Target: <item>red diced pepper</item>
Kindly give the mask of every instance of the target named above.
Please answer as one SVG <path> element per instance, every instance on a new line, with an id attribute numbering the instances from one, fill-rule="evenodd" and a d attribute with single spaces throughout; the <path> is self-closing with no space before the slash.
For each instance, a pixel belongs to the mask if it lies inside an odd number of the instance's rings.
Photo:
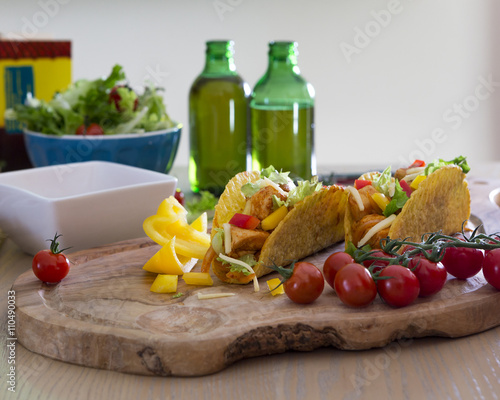
<path id="1" fill-rule="evenodd" d="M 372 181 L 366 180 L 357 179 L 356 181 L 355 179 L 354 187 L 358 190 L 362 189 L 364 187 L 372 184 Z"/>
<path id="2" fill-rule="evenodd" d="M 425 161 L 416 159 L 408 168 L 408 169 L 411 168 L 424 167 L 426 165 Z"/>
<path id="3" fill-rule="evenodd" d="M 399 182 L 402 189 L 404 190 L 408 197 L 410 197 L 412 193 L 412 190 L 410 186 L 406 181 L 402 180 Z"/>
<path id="4" fill-rule="evenodd" d="M 234 215 L 229 222 L 229 224 L 242 228 L 247 229 L 254 229 L 260 224 L 260 220 L 257 217 L 249 215 L 239 213 L 235 213 Z"/>

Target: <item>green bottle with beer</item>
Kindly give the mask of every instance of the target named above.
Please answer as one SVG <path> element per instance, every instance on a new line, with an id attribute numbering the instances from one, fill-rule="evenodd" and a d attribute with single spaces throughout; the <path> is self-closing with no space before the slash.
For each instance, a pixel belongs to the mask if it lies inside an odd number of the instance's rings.
<path id="1" fill-rule="evenodd" d="M 316 163 L 314 149 L 314 100 L 315 94 L 313 86 L 302 77 L 297 62 L 297 43 L 284 41 L 269 42 L 269 61 L 267 70 L 255 86 L 251 96 L 250 104 L 252 169 L 257 171 L 272 164 L 277 170 L 290 171 L 291 179 L 309 179 L 316 174 Z"/>
<path id="2" fill-rule="evenodd" d="M 230 178 L 239 172 L 245 171 L 249 165 L 249 146 L 248 103 L 251 90 L 249 86 L 238 74 L 234 60 L 234 41 L 207 41 L 206 46 L 206 57 L 204 69 L 191 86 L 189 97 L 189 119 L 190 141 L 189 176 L 191 190 L 195 193 L 206 190 L 216 195 L 221 194 Z"/>

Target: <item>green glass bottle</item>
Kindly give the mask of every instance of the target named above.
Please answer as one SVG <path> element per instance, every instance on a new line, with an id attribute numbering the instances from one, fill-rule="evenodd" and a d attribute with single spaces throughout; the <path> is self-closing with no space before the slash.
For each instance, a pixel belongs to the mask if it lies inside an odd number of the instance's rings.
<path id="1" fill-rule="evenodd" d="M 309 179 L 316 174 L 316 163 L 314 149 L 314 88 L 301 76 L 297 63 L 297 42 L 269 42 L 269 64 L 266 72 L 256 85 L 251 96 L 250 104 L 251 124 L 252 170 L 260 170 L 270 165 L 280 170 L 291 172 L 290 177 L 294 179 Z"/>
<path id="2" fill-rule="evenodd" d="M 206 45 L 206 60 L 204 69 L 194 82 L 190 90 L 189 97 L 190 154 L 189 165 L 189 179 L 192 191 L 196 192 L 207 190 L 216 195 L 220 195 L 228 181 L 237 173 L 247 170 L 247 161 L 250 157 L 249 150 L 248 104 L 251 88 L 237 73 L 234 61 L 233 41 L 208 41 Z"/>

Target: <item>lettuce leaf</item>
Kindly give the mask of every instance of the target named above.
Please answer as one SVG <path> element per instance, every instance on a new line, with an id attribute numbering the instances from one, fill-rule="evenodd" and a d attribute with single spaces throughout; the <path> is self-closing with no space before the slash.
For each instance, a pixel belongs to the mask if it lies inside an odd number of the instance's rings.
<path id="1" fill-rule="evenodd" d="M 306 180 L 298 181 L 298 185 L 290 190 L 287 199 L 285 203 L 288 207 L 290 207 L 301 201 L 306 197 L 321 189 L 322 187 L 322 182 L 318 182 L 316 175 L 310 181 Z"/>
<path id="2" fill-rule="evenodd" d="M 272 165 L 262 170 L 260 174 L 261 178 L 266 177 L 275 183 L 279 185 L 283 184 L 284 185 L 288 184 L 290 180 L 289 180 L 288 176 L 290 172 L 278 172 Z"/>
<path id="3" fill-rule="evenodd" d="M 224 254 L 224 229 L 222 228 L 213 228 L 216 232 L 213 237 L 211 243 L 213 249 L 216 254 L 220 254 L 220 253 Z"/>
<path id="4" fill-rule="evenodd" d="M 387 196 L 391 197 L 389 193 L 389 189 L 392 181 L 391 166 L 388 166 L 381 174 L 377 179 L 372 182 L 373 186 L 380 192 Z"/>
<path id="5" fill-rule="evenodd" d="M 395 213 L 403 207 L 409 198 L 406 193 L 402 188 L 398 180 L 396 180 L 395 187 L 395 191 L 394 195 L 389 203 L 386 207 L 383 213 L 384 216 L 387 217 Z"/>

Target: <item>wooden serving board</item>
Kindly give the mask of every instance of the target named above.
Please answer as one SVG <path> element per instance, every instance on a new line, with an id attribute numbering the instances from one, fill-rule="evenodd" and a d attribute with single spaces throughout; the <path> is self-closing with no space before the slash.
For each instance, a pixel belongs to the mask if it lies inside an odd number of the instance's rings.
<path id="1" fill-rule="evenodd" d="M 271 274 L 260 279 L 261 292 L 254 293 L 252 284 L 244 286 L 223 284 L 215 278 L 213 287 L 186 286 L 180 278 L 178 290 L 185 295 L 174 299 L 171 294 L 158 294 L 148 291 L 156 275 L 141 270 L 143 265 L 160 247 L 144 238 L 78 252 L 69 256 L 72 262 L 70 274 L 58 285 L 48 286 L 37 280 L 31 271 L 22 274 L 12 286 L 16 293 L 17 335 L 19 341 L 30 350 L 55 359 L 86 366 L 138 374 L 164 376 L 193 376 L 214 373 L 243 358 L 284 352 L 288 350 L 309 351 L 326 345 L 347 350 L 358 350 L 384 346 L 397 339 L 431 336 L 458 337 L 480 332 L 500 324 L 500 314 L 496 311 L 500 305 L 500 292 L 488 285 L 481 274 L 465 281 L 449 279 L 442 291 L 431 298 L 419 299 L 413 305 L 399 309 L 390 308 L 378 298 L 367 308 L 355 309 L 344 306 L 326 283 L 323 295 L 311 305 L 295 305 L 284 295 L 273 297 L 267 289 L 266 281 L 277 274 Z M 470 186 L 472 197 L 473 222 L 483 221 L 487 232 L 500 231 L 500 209 L 490 198 L 490 193 L 500 185 L 500 181 L 471 181 Z M 334 251 L 343 248 L 342 243 L 306 259 L 321 268 L 326 257 Z M 199 301 L 197 292 L 209 293 L 232 292 L 236 296 Z"/>

